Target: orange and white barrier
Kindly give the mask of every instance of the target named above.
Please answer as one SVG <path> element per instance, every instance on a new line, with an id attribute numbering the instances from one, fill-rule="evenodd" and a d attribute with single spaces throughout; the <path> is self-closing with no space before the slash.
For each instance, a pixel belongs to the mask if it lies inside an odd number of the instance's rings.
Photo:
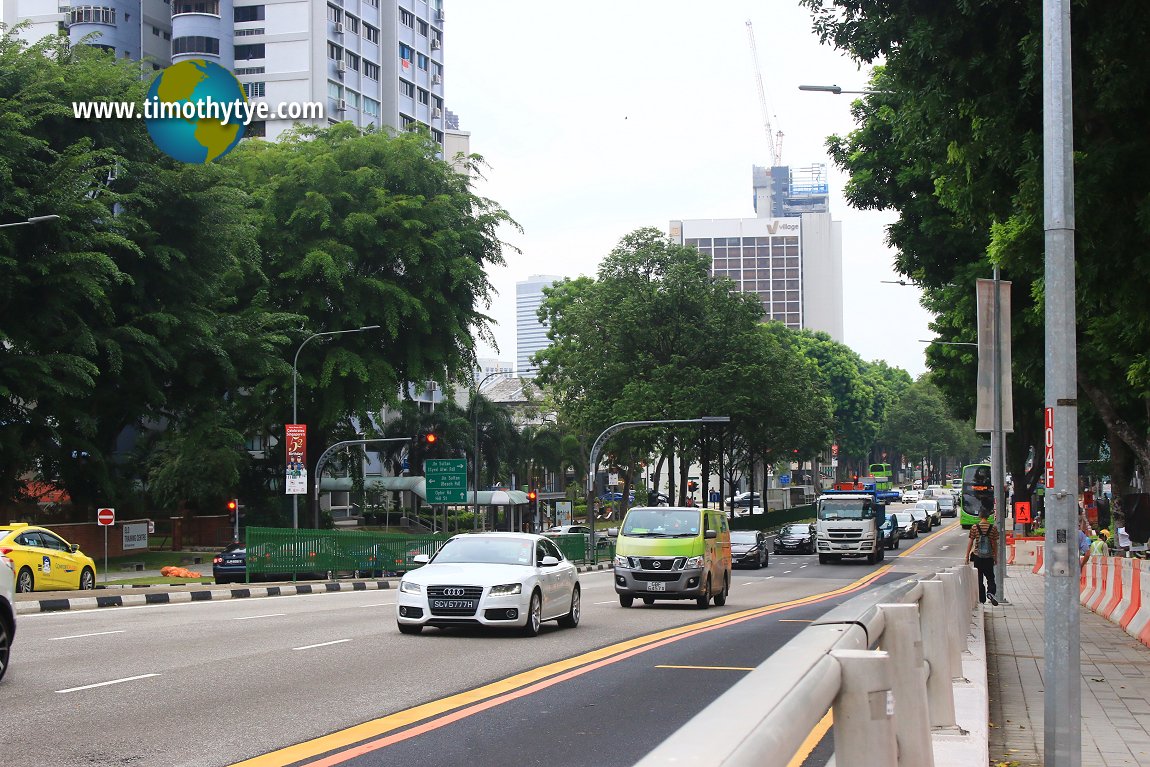
<path id="1" fill-rule="evenodd" d="M 1099 579 L 1097 587 L 1086 604 L 1091 610 L 1097 613 L 1102 613 L 1100 608 L 1103 603 L 1110 595 L 1110 591 L 1112 584 L 1110 576 L 1112 568 L 1104 566 L 1103 559 L 1109 560 L 1108 556 L 1107 558 L 1098 558 Z M 1092 561 L 1096 558 L 1092 557 Z"/>
<path id="2" fill-rule="evenodd" d="M 1045 574 L 1044 557 L 1044 544 L 1038 544 L 1036 551 L 1036 560 L 1032 570 L 1032 574 Z"/>
<path id="3" fill-rule="evenodd" d="M 1150 646 L 1150 561 L 1137 560 L 1113 557 L 1092 557 L 1085 570 L 1080 592 L 1080 601 L 1092 610 L 1118 625 L 1145 645 Z"/>

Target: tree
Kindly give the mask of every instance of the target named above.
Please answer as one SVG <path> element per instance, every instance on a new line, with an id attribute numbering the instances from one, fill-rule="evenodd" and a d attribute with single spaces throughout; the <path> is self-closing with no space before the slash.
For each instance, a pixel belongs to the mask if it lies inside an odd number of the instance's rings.
<path id="1" fill-rule="evenodd" d="M 896 453 L 915 459 L 926 458 L 928 463 L 934 463 L 934 459 L 950 456 L 966 462 L 975 457 L 982 443 L 968 423 L 961 422 L 951 416 L 942 393 L 927 374 L 906 389 L 902 396 L 891 408 L 881 427 L 880 439 L 893 447 Z"/>

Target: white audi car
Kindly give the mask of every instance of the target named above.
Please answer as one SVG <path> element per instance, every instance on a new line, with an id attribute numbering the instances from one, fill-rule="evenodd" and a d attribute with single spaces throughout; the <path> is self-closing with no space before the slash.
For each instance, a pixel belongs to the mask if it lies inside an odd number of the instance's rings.
<path id="1" fill-rule="evenodd" d="M 538 635 L 542 621 L 556 620 L 561 627 L 574 628 L 579 622 L 581 592 L 577 569 L 546 536 L 533 534 L 492 532 L 457 535 L 445 542 L 432 558 L 418 554 L 413 560 L 422 566 L 405 574 L 400 582 L 396 603 L 398 628 L 404 634 L 417 634 L 425 627 L 494 626 L 519 627 L 526 636 Z"/>
<path id="2" fill-rule="evenodd" d="M 12 561 L 0 553 L 0 679 L 2 679 L 9 665 L 11 648 L 15 632 L 15 573 Z"/>

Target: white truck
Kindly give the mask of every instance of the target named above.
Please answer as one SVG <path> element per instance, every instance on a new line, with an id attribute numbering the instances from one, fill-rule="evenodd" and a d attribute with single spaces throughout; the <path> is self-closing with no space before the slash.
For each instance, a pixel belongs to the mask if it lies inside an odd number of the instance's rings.
<path id="1" fill-rule="evenodd" d="M 817 523 L 816 544 L 820 565 L 847 557 L 865 557 L 869 565 L 885 560 L 885 548 L 879 528 L 884 524 L 886 500 L 883 492 L 859 488 L 827 490 L 817 499 Z"/>

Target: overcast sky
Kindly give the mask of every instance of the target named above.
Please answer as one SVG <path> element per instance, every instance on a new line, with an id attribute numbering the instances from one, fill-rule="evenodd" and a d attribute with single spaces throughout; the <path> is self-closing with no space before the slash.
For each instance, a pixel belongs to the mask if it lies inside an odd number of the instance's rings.
<path id="1" fill-rule="evenodd" d="M 515 283 L 532 275 L 595 276 L 600 260 L 630 231 L 647 225 L 666 230 L 671 219 L 753 217 L 751 166 L 771 164 L 746 22 L 752 23 L 773 131 L 783 131 L 781 162 L 793 167 L 825 163 L 830 174 L 832 216 L 843 223 L 844 341 L 866 360 L 883 359 L 916 377 L 925 370 L 924 353 L 930 315 L 920 306 L 918 288 L 880 282 L 898 279 L 884 233 L 894 214 L 852 210 L 841 196 L 846 177 L 831 164 L 824 147 L 826 136 L 851 130 L 850 96 L 800 92 L 798 84 L 837 84 L 850 90 L 865 87 L 868 73 L 815 38 L 808 13 L 793 0 L 583 0 L 567 3 L 514 0 L 448 0 L 445 5 L 446 106 L 460 117 L 460 129 L 470 132 L 471 148 L 491 165 L 478 192 L 499 202 L 525 231 L 504 230 L 504 240 L 523 252 L 506 251 L 507 264 L 489 275 L 499 294 L 492 308 L 500 360 L 515 359 Z M 495 356 L 489 347 L 480 356 Z"/>

